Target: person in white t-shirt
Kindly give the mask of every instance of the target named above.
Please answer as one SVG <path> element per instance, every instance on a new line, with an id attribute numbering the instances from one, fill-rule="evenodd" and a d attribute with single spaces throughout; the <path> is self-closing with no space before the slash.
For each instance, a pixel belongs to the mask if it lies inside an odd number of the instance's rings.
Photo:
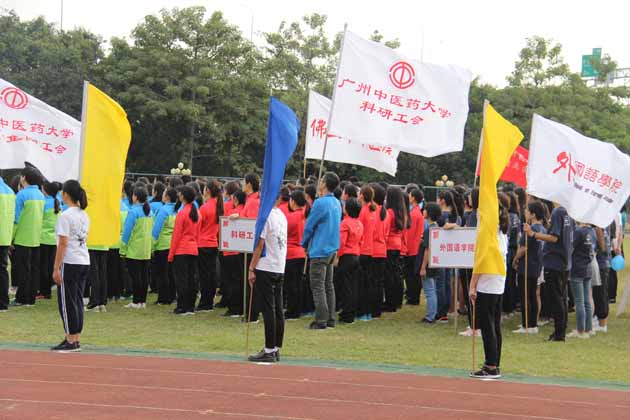
<path id="1" fill-rule="evenodd" d="M 283 286 L 287 249 L 287 219 L 280 209 L 274 207 L 270 213 L 263 229 L 258 243 L 251 260 L 249 271 L 249 281 L 251 286 L 257 289 L 254 295 L 257 301 L 256 307 L 262 312 L 265 326 L 265 346 L 258 354 L 248 357 L 251 362 L 279 362 L 279 353 L 283 343 L 284 329 L 283 300 Z"/>
<path id="2" fill-rule="evenodd" d="M 90 260 L 87 245 L 87 239 L 90 223 L 88 215 L 84 210 L 87 206 L 87 198 L 86 193 L 77 180 L 69 180 L 64 183 L 62 191 L 62 200 L 68 207 L 59 217 L 56 225 L 57 247 L 52 278 L 57 285 L 58 305 L 65 332 L 65 339 L 50 350 L 64 353 L 81 351 L 79 338 L 83 328 L 83 296 L 90 265 Z"/>
<path id="3" fill-rule="evenodd" d="M 505 276 L 492 274 L 473 274 L 470 286 L 469 294 L 475 313 L 475 328 L 480 327 L 484 346 L 485 362 L 483 366 L 479 371 L 470 373 L 470 377 L 484 379 L 497 379 L 501 378 L 500 369 L 500 364 L 502 345 L 501 323 L 502 307 L 502 298 L 505 288 Z M 507 234 L 509 225 L 507 210 L 500 206 L 500 227 L 498 233 L 499 247 L 505 260 L 508 250 L 508 243 Z"/>

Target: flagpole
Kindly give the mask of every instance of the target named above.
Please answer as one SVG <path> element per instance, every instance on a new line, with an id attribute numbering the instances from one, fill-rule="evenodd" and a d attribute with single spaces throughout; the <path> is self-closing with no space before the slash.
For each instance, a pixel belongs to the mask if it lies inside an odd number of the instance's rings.
<path id="1" fill-rule="evenodd" d="M 79 154 L 79 172 L 78 177 L 81 182 L 83 172 L 84 154 L 85 144 L 85 140 L 87 116 L 87 101 L 89 82 L 84 80 L 83 87 L 82 105 L 81 124 L 80 149 Z"/>
<path id="2" fill-rule="evenodd" d="M 486 98 L 483 105 L 482 125 L 479 145 L 475 171 L 473 189 L 477 186 L 478 175 L 480 168 L 479 169 L 482 148 L 483 146 L 483 140 L 484 134 L 483 127 L 485 123 L 485 117 L 487 105 L 490 103 Z"/>
<path id="3" fill-rule="evenodd" d="M 322 178 L 323 170 L 328 140 L 330 133 L 330 129 L 332 126 L 332 120 L 337 90 L 337 81 L 339 74 L 339 70 L 341 62 L 343 55 L 343 51 L 347 30 L 347 22 L 344 26 L 344 34 L 341 43 L 339 58 L 337 65 L 336 75 L 335 80 L 333 87 L 333 94 L 328 119 L 328 128 L 326 131 L 326 135 L 324 143 L 318 178 L 318 188 Z"/>

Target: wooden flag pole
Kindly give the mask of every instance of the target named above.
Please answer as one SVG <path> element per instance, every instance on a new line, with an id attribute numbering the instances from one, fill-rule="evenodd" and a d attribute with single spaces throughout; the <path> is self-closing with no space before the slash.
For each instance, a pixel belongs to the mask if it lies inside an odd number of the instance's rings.
<path id="1" fill-rule="evenodd" d="M 254 289 L 254 285 L 251 286 L 250 296 L 247 314 L 246 323 L 246 347 L 245 352 L 246 360 L 249 356 L 249 346 L 250 326 L 250 322 L 252 310 L 253 303 Z"/>
<path id="2" fill-rule="evenodd" d="M 332 126 L 332 122 L 333 112 L 335 104 L 335 99 L 337 91 L 336 85 L 339 74 L 339 70 L 341 63 L 347 29 L 347 22 L 344 26 L 344 35 L 342 39 L 341 44 L 339 59 L 337 66 L 335 81 L 335 85 L 333 87 L 333 94 L 328 119 L 328 129 L 326 130 L 326 134 L 320 166 L 318 178 L 318 189 L 322 178 L 328 140 L 330 133 L 330 129 Z M 319 190 L 318 193 L 319 196 Z"/>
<path id="3" fill-rule="evenodd" d="M 474 373 L 476 368 L 476 357 L 475 346 L 476 318 L 476 307 L 475 309 L 476 302 L 471 299 L 470 298 L 470 303 L 471 303 L 470 307 L 472 311 L 472 327 L 473 331 L 472 338 L 472 371 L 470 372 Z"/>
<path id="4" fill-rule="evenodd" d="M 529 297 L 528 288 L 528 239 L 526 236 L 525 241 L 525 245 L 524 276 L 524 291 L 523 295 L 524 297 L 525 325 L 526 335 L 530 334 L 529 333 L 529 327 L 528 306 L 528 295 Z"/>

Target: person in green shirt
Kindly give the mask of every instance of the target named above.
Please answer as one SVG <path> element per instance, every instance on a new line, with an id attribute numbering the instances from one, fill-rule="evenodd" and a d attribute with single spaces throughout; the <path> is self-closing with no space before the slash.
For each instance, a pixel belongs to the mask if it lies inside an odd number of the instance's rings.
<path id="1" fill-rule="evenodd" d="M 7 185 L 0 176 L 0 312 L 4 312 L 8 309 L 9 301 L 9 297 L 8 293 L 9 287 L 8 259 L 9 249 L 12 243 L 13 225 L 15 209 L 15 194 L 11 188 Z"/>
<path id="2" fill-rule="evenodd" d="M 123 230 L 122 237 L 122 246 L 125 247 L 126 263 L 132 280 L 133 296 L 133 302 L 127 305 L 126 308 L 141 309 L 146 308 L 146 301 L 148 289 L 149 275 L 149 270 L 152 247 L 152 234 L 153 220 L 148 199 L 148 193 L 145 187 L 137 185 L 134 189 L 132 198 L 133 204 L 128 213 Z"/>
<path id="3" fill-rule="evenodd" d="M 42 189 L 45 199 L 41 238 L 40 253 L 40 277 L 38 299 L 44 298 L 51 299 L 51 287 L 53 282 L 52 275 L 56 250 L 56 241 L 55 228 L 61 208 L 61 205 L 57 197 L 58 193 L 61 189 L 61 184 L 56 182 L 45 182 Z"/>
<path id="4" fill-rule="evenodd" d="M 30 306 L 35 304 L 35 298 L 38 287 L 39 289 L 40 270 L 39 266 L 41 237 L 44 212 L 45 200 L 39 186 L 42 182 L 40 173 L 34 167 L 27 167 L 22 170 L 20 181 L 22 188 L 16 197 L 13 242 L 14 248 L 11 259 L 12 265 L 12 274 L 15 278 L 18 287 L 15 300 L 11 305 L 15 306 Z"/>
<path id="5" fill-rule="evenodd" d="M 120 252 L 121 244 L 120 239 L 114 244 L 110 245 L 107 257 L 108 295 L 108 298 L 116 301 L 120 300 L 123 290 L 123 279 L 126 272 L 123 262 L 123 257 Z M 128 208 L 125 202 L 126 195 L 123 191 L 123 198 L 121 199 L 120 210 L 120 224 L 121 226 L 119 234 L 122 234 L 122 229 L 125 223 L 128 211 Z"/>

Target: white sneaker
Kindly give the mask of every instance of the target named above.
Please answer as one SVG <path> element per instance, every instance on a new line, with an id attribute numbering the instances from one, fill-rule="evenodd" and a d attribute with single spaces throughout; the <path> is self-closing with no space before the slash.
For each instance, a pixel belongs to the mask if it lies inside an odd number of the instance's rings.
<path id="1" fill-rule="evenodd" d="M 592 330 L 587 333 L 587 334 L 592 337 L 593 336 L 595 336 L 597 334 L 595 330 Z"/>
<path id="2" fill-rule="evenodd" d="M 467 337 L 471 337 L 473 333 L 473 332 L 470 326 L 468 326 L 467 329 L 461 332 L 459 332 L 459 335 L 462 336 Z"/>
<path id="3" fill-rule="evenodd" d="M 512 331 L 514 333 L 519 334 L 523 334 L 527 333 L 527 329 L 526 329 L 521 326 L 519 329 Z"/>
<path id="4" fill-rule="evenodd" d="M 89 298 L 83 298 L 83 305 L 86 306 L 89 304 Z"/>
<path id="5" fill-rule="evenodd" d="M 527 331 L 528 334 L 538 334 L 539 332 L 539 331 L 538 327 L 534 327 L 532 328 L 528 328 Z"/>
<path id="6" fill-rule="evenodd" d="M 547 319 L 543 319 L 538 322 L 539 327 L 545 326 L 549 324 L 551 322 Z"/>
<path id="7" fill-rule="evenodd" d="M 125 308 L 135 309 L 139 309 L 142 308 L 141 304 L 138 303 L 138 304 L 132 302 L 126 305 L 125 304 Z"/>
<path id="8" fill-rule="evenodd" d="M 140 305 L 139 309 L 146 309 L 146 303 L 140 303 L 142 304 L 138 304 Z"/>
<path id="9" fill-rule="evenodd" d="M 608 329 L 607 330 L 607 325 L 605 326 L 598 326 L 596 330 L 596 331 L 604 333 L 607 333 Z"/>
<path id="10" fill-rule="evenodd" d="M 570 338 L 590 339 L 590 335 L 587 333 L 580 333 L 576 330 L 573 330 L 573 331 L 565 337 Z"/>
<path id="11" fill-rule="evenodd" d="M 100 312 L 105 313 L 107 312 L 106 306 L 105 305 L 101 305 L 98 307 Z"/>
<path id="12" fill-rule="evenodd" d="M 481 337 L 482 335 L 481 331 L 482 330 L 478 329 L 476 330 L 475 331 L 475 337 Z"/>

